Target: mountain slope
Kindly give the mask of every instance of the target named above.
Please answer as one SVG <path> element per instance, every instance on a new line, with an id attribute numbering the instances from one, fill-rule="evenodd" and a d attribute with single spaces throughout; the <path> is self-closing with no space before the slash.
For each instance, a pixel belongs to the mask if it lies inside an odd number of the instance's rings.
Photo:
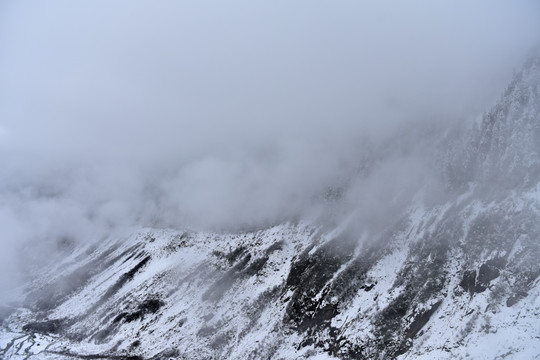
<path id="1" fill-rule="evenodd" d="M 259 231 L 230 234 L 148 229 L 140 229 L 121 237 L 111 237 L 94 246 L 63 243 L 59 260 L 31 284 L 24 303 L 4 311 L 0 348 L 2 358 L 23 359 L 95 358 L 170 359 L 286 359 L 291 358 L 398 359 L 491 359 L 507 357 L 529 359 L 540 355 L 540 59 L 529 61 L 484 120 L 462 138 L 452 139 L 442 162 L 451 197 L 434 205 L 427 205 L 421 192 L 402 214 L 386 219 L 385 230 L 374 232 L 347 218 L 334 227 L 308 222 L 286 223 Z"/>

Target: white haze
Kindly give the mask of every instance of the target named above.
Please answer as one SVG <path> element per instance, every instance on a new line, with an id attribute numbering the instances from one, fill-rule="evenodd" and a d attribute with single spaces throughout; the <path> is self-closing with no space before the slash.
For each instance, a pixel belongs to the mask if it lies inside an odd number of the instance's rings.
<path id="1" fill-rule="evenodd" d="M 134 226 L 189 227 L 203 229 L 251 228 L 311 214 L 325 204 L 327 190 L 349 184 L 345 206 L 363 214 L 363 222 L 379 221 L 392 201 L 405 202 L 429 173 L 420 147 L 401 156 L 399 150 L 383 159 L 367 177 L 354 178 L 368 155 L 365 151 L 398 137 L 413 126 L 441 128 L 478 116 L 494 101 L 529 48 L 538 41 L 540 10 L 536 1 L 395 1 L 370 2 L 352 1 L 158 1 L 3 1 L 0 5 L 0 232 L 1 243 L 0 268 L 2 286 L 16 283 L 16 269 L 26 266 L 16 254 L 38 248 L 41 254 L 61 237 L 90 242 L 118 229 Z"/>

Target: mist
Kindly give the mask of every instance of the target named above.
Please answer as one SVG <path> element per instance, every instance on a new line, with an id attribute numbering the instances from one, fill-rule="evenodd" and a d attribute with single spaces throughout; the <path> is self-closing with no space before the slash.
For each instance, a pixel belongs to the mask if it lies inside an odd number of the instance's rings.
<path id="1" fill-rule="evenodd" d="M 540 41 L 540 6 L 534 1 L 417 1 L 383 1 L 372 4 L 353 1 L 247 2 L 183 2 L 165 1 L 69 2 L 5 1 L 0 4 L 0 213 L 1 241 L 0 270 L 3 286 L 14 285 L 31 249 L 50 249 L 58 239 L 69 238 L 79 241 L 94 241 L 121 230 L 139 226 L 169 227 L 236 231 L 319 214 L 329 203 L 328 191 L 340 192 L 343 208 L 356 211 L 366 223 L 377 222 L 393 201 L 404 204 L 432 175 L 424 140 L 431 130 L 439 131 L 475 120 L 494 102 L 529 50 Z M 402 141 L 408 135 L 406 151 L 392 145 Z"/>

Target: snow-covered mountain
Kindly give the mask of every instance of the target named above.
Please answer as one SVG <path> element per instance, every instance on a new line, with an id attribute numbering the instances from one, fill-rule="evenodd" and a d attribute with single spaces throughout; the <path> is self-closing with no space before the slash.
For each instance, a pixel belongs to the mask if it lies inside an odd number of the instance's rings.
<path id="1" fill-rule="evenodd" d="M 0 335 L 0 357 L 7 359 L 454 359 L 531 359 L 540 357 L 540 57 L 529 61 L 508 87 L 504 95 L 480 123 L 460 135 L 446 134 L 439 167 L 450 195 L 440 202 L 427 203 L 420 191 L 404 212 L 387 217 L 383 231 L 365 231 L 349 217 L 332 226 L 307 220 L 293 221 L 256 231 L 232 233 L 216 233 L 144 228 L 92 244 L 59 243 L 59 259 L 42 271 L 28 287 L 25 300 L 2 308 L 2 329 Z"/>

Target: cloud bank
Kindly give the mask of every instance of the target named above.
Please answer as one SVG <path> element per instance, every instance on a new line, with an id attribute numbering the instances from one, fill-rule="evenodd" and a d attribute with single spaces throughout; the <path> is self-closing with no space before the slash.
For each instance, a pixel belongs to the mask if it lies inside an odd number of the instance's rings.
<path id="1" fill-rule="evenodd" d="M 117 229 L 133 226 L 187 227 L 209 229 L 233 229 L 255 227 L 312 213 L 328 201 L 328 193 L 344 191 L 348 207 L 361 209 L 366 214 L 379 214 L 384 208 L 380 204 L 398 199 L 400 193 L 412 194 L 428 171 L 422 146 L 398 147 L 375 162 L 370 151 L 395 144 L 411 127 L 440 130 L 480 115 L 496 98 L 530 47 L 539 42 L 540 8 L 535 1 L 419 1 L 383 1 L 371 4 L 354 1 L 322 2 L 196 1 L 47 2 L 2 1 L 0 8 L 0 214 L 2 255 L 0 272 L 11 275 L 20 264 L 16 255 L 22 249 L 48 247 L 64 236 L 83 241 L 99 238 Z M 369 176 L 357 176 L 371 163 Z M 377 221 L 374 215 L 365 217 L 365 221 Z M 423 135 L 408 142 L 417 144 Z"/>

